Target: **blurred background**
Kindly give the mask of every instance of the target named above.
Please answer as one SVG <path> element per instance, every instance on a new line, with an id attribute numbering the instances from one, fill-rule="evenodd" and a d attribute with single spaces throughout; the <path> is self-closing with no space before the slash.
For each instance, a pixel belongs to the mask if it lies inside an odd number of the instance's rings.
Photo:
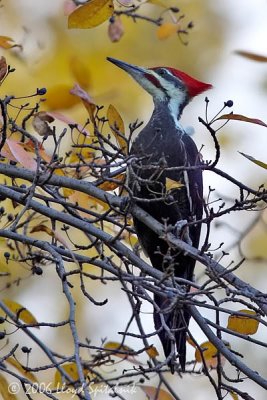
<path id="1" fill-rule="evenodd" d="M 211 118 L 220 110 L 224 102 L 230 99 L 234 101 L 233 112 L 267 121 L 266 103 L 267 95 L 267 64 L 252 61 L 235 54 L 236 49 L 267 55 L 267 0 L 229 0 L 224 2 L 211 0 L 169 0 L 169 4 L 180 7 L 186 23 L 193 21 L 194 27 L 185 38 L 188 44 L 184 45 L 175 34 L 164 40 L 157 39 L 157 27 L 144 21 L 135 22 L 125 17 L 121 18 L 125 33 L 117 43 L 112 43 L 107 33 L 108 22 L 96 28 L 87 30 L 68 30 L 63 1 L 31 0 L 9 0 L 1 2 L 0 15 L 1 35 L 9 36 L 24 47 L 7 50 L 0 49 L 0 53 L 16 71 L 1 87 L 1 97 L 5 94 L 19 96 L 34 93 L 37 87 L 46 87 L 48 91 L 45 108 L 60 111 L 82 124 L 87 117 L 84 108 L 67 92 L 76 82 L 77 68 L 83 71 L 84 85 L 96 103 L 106 107 L 111 103 L 118 109 L 127 125 L 137 119 L 148 121 L 153 105 L 150 97 L 125 73 L 106 61 L 108 55 L 134 64 L 148 66 L 171 66 L 182 70 L 214 86 L 213 90 L 207 93 L 209 100 L 208 114 Z M 247 185 L 257 189 L 259 185 L 266 182 L 266 171 L 248 161 L 237 152 L 241 151 L 267 163 L 267 132 L 265 127 L 234 121 L 227 124 L 217 135 L 223 151 L 218 167 Z M 101 344 L 101 337 L 120 342 L 120 337 L 117 332 L 124 330 L 130 311 L 126 298 L 118 284 L 98 285 L 92 283 L 89 291 L 98 300 L 110 299 L 106 306 L 98 308 L 85 300 L 78 287 L 76 295 L 81 338 L 87 337 L 97 346 Z M 23 280 L 19 286 L 12 285 L 9 289 L 1 287 L 1 295 L 15 300 L 28 307 L 39 321 L 57 321 L 67 317 L 67 303 L 61 292 L 61 284 L 54 279 L 53 265 L 45 267 L 43 276 Z M 238 271 L 239 276 L 264 292 L 266 288 L 267 231 L 266 227 L 267 217 L 266 212 L 262 222 L 256 225 L 241 244 L 245 256 L 249 258 Z M 219 226 L 213 226 L 211 238 L 213 248 L 224 242 L 223 249 L 231 249 L 229 256 L 224 258 L 224 265 L 241 260 L 238 251 L 230 247 L 255 218 L 255 212 L 226 215 Z M 198 116 L 205 117 L 205 96 L 199 96 L 186 109 L 182 117 L 183 126 L 193 126 L 195 131 L 194 138 L 199 148 L 203 145 L 202 152 L 204 159 L 213 159 L 215 154 L 213 143 L 207 131 L 198 121 Z M 181 398 L 187 399 L 189 391 L 192 398 L 199 400 L 216 398 L 206 376 L 186 376 L 181 379 L 172 375 L 169 380 Z M 249 366 L 266 374 L 267 353 L 245 342 L 231 338 L 232 348 L 244 354 Z M 70 334 L 66 328 L 54 330 L 43 328 L 39 337 L 57 351 L 66 351 L 71 342 Z M 214 199 L 220 196 L 233 198 L 239 193 L 230 183 L 209 172 L 204 172 L 204 178 L 206 194 L 209 186 L 215 189 Z M 248 380 L 242 384 L 242 390 L 247 391 L 257 400 L 266 400 L 266 393 Z M 153 329 L 151 309 L 145 305 L 143 318 L 148 329 Z M 158 17 L 162 11 L 155 5 L 146 5 L 145 12 L 150 16 Z M 192 324 L 193 333 L 200 343 L 206 340 L 204 335 Z M 129 399 L 145 399 L 144 393 L 137 389 L 136 395 L 129 395 Z M 255 337 L 266 341 L 266 335 L 260 329 Z M 133 348 L 137 346 L 135 339 L 128 338 L 127 345 Z M 200 265 L 196 267 L 196 275 L 202 275 L 203 269 Z M 188 359 L 193 358 L 194 349 L 188 348 Z M 14 269 L 13 279 L 21 273 L 18 267 Z M 22 336 L 25 344 L 31 346 L 27 338 Z M 160 349 L 159 343 L 154 338 L 153 343 Z M 71 145 L 65 142 L 66 149 Z M 99 395 L 100 400 L 107 397 Z M 32 366 L 35 358 L 33 353 Z"/>

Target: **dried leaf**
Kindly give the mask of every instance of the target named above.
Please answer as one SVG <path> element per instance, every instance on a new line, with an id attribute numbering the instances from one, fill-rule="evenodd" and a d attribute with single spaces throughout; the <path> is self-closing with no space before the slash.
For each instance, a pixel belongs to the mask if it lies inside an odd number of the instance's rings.
<path id="1" fill-rule="evenodd" d="M 6 360 L 7 363 L 11 365 L 19 371 L 22 375 L 33 383 L 38 383 L 38 380 L 34 374 L 35 373 L 29 372 L 31 371 L 26 371 L 24 367 L 14 358 L 12 357 L 8 357 Z"/>
<path id="2" fill-rule="evenodd" d="M 266 124 L 262 121 L 258 119 L 252 118 L 247 117 L 239 114 L 235 114 L 229 113 L 231 114 L 226 114 L 219 117 L 215 120 L 237 120 L 241 121 L 255 124 L 260 125 L 266 127 L 267 127 L 267 124 Z"/>
<path id="3" fill-rule="evenodd" d="M 120 17 L 116 17 L 115 20 L 110 22 L 109 24 L 108 31 L 108 35 L 112 43 L 113 42 L 117 42 L 120 40 L 124 33 L 124 28 Z"/>
<path id="4" fill-rule="evenodd" d="M 7 73 L 7 67 L 8 69 L 5 57 L 1 56 L 0 61 L 0 83 L 3 80 Z"/>
<path id="5" fill-rule="evenodd" d="M 267 163 L 265 163 L 261 161 L 256 159 L 251 156 L 241 152 L 238 152 L 243 156 L 257 165 L 265 169 L 267 169 Z"/>
<path id="6" fill-rule="evenodd" d="M 6 36 L 0 36 L 0 47 L 5 48 L 3 49 L 8 49 L 16 47 L 18 47 L 22 48 L 22 46 L 15 43 L 14 44 L 14 40 L 10 37 Z"/>
<path id="7" fill-rule="evenodd" d="M 67 16 L 69 16 L 77 7 L 77 5 L 72 1 L 74 0 L 65 0 L 63 4 L 64 15 Z"/>
<path id="8" fill-rule="evenodd" d="M 126 140 L 122 135 L 124 136 L 125 134 L 124 122 L 123 122 L 122 118 L 116 109 L 113 105 L 110 105 L 107 112 L 107 117 L 109 125 L 115 137 L 120 148 L 125 155 L 127 152 L 127 144 Z M 120 134 L 120 135 L 116 132 L 117 130 Z"/>
<path id="9" fill-rule="evenodd" d="M 3 400 L 16 400 L 17 398 L 16 394 L 12 392 L 9 382 L 6 379 L 1 373 L 0 376 L 0 393 L 2 396 Z"/>
<path id="10" fill-rule="evenodd" d="M 16 315 L 16 318 L 22 321 L 27 324 L 34 325 L 38 323 L 36 319 L 31 312 L 24 307 L 20 304 L 12 300 L 8 299 L 2 299 L 3 302 L 10 311 Z M 39 329 L 38 325 L 37 328 Z"/>
<path id="11" fill-rule="evenodd" d="M 125 173 L 121 173 L 121 174 L 114 176 L 113 180 L 111 181 L 105 181 L 98 186 L 101 189 L 106 191 L 110 191 L 115 189 L 123 184 L 125 179 Z"/>
<path id="12" fill-rule="evenodd" d="M 68 17 L 68 28 L 71 29 L 77 28 L 80 29 L 86 29 L 95 27 L 101 24 L 111 17 L 114 11 L 114 6 L 112 0 L 91 0 L 90 2 L 83 5 L 74 10 Z"/>
<path id="13" fill-rule="evenodd" d="M 75 84 L 73 88 L 70 90 L 70 94 L 71 94 L 78 97 L 80 99 L 81 99 L 85 107 L 88 112 L 91 121 L 94 121 L 94 112 L 96 108 L 96 106 L 95 104 L 87 92 L 81 88 L 78 84 Z"/>
<path id="14" fill-rule="evenodd" d="M 35 161 L 36 156 L 34 152 L 25 151 L 24 144 L 11 139 L 7 139 L 6 142 L 8 145 L 11 152 L 15 158 L 15 160 L 21 164 L 24 167 L 33 171 L 36 171 L 37 166 L 36 159 Z"/>
<path id="15" fill-rule="evenodd" d="M 79 104 L 79 99 L 71 95 L 70 92 L 72 86 L 67 84 L 57 84 L 52 87 L 48 88 L 46 96 L 45 95 L 46 100 L 45 104 L 49 110 L 55 111 L 58 110 L 63 109 L 67 109 L 71 108 L 77 104 Z"/>
<path id="16" fill-rule="evenodd" d="M 54 121 L 54 118 L 45 112 L 41 111 L 43 112 L 36 113 L 33 118 L 32 123 L 32 125 L 35 131 L 41 136 L 48 136 L 53 134 L 53 131 L 48 124 Z"/>
<path id="17" fill-rule="evenodd" d="M 77 126 L 78 131 L 84 135 L 89 137 L 90 135 L 90 134 L 83 126 L 79 124 L 75 121 L 67 116 L 61 113 L 54 111 L 56 112 L 50 112 L 47 112 L 47 114 L 58 120 L 67 124 L 68 125 Z"/>
<path id="18" fill-rule="evenodd" d="M 166 391 L 162 389 L 158 390 L 159 389 L 151 386 L 141 385 L 139 387 L 144 391 L 146 395 L 148 400 L 155 400 L 153 399 L 157 398 L 157 400 L 174 400 L 174 398 L 171 394 Z"/>
<path id="19" fill-rule="evenodd" d="M 241 56 L 254 61 L 261 62 L 267 62 L 267 56 L 260 55 L 252 52 L 244 51 L 240 50 L 236 50 L 235 53 Z"/>
<path id="20" fill-rule="evenodd" d="M 160 26 L 158 27 L 157 31 L 157 35 L 158 39 L 162 40 L 166 39 L 175 34 L 176 34 L 179 29 L 180 25 L 173 23 L 165 22 L 167 23 L 164 23 Z"/>
<path id="21" fill-rule="evenodd" d="M 155 346 L 150 346 L 146 351 L 146 352 L 149 356 L 150 358 L 154 358 L 158 356 L 159 354 Z"/>
<path id="22" fill-rule="evenodd" d="M 179 189 L 185 186 L 184 184 L 179 181 L 175 181 L 169 178 L 166 178 L 166 182 L 165 184 L 166 190 L 167 192 L 174 189 Z"/>
<path id="23" fill-rule="evenodd" d="M 246 335 L 252 335 L 256 333 L 258 329 L 259 323 L 260 322 L 256 320 L 251 318 L 250 316 L 257 316 L 257 313 L 252 310 L 244 309 L 237 312 L 245 314 L 244 316 L 232 314 L 228 319 L 228 323 L 227 328 L 233 331 Z"/>

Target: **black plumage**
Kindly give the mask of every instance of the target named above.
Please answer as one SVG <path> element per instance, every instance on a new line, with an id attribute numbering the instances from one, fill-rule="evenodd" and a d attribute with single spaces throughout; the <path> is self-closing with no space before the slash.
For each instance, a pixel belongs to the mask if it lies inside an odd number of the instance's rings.
<path id="1" fill-rule="evenodd" d="M 151 68 L 138 67 L 112 58 L 107 59 L 127 72 L 153 97 L 154 109 L 151 119 L 134 141 L 130 150 L 132 161 L 128 169 L 128 183 L 133 195 L 133 201 L 160 222 L 174 229 L 180 221 L 189 226 L 180 232 L 183 239 L 183 233 L 196 249 L 199 244 L 201 225 L 197 222 L 202 218 L 203 200 L 202 172 L 199 152 L 192 138 L 186 134 L 179 121 L 183 109 L 193 97 L 211 88 L 210 84 L 203 83 L 176 69 L 163 67 Z M 175 349 L 177 352 L 182 370 L 185 370 L 186 356 L 186 334 L 190 317 L 188 311 L 181 301 L 175 303 L 173 300 L 157 294 L 154 299 L 157 306 L 154 310 L 154 322 L 166 356 L 173 372 Z M 166 273 L 166 277 L 172 276 L 192 281 L 195 264 L 195 260 L 176 249 L 170 247 L 166 240 L 160 237 L 138 219 L 134 218 L 134 224 L 138 238 L 146 254 L 154 267 Z M 178 182 L 180 186 L 168 191 L 167 179 Z M 187 284 L 184 289 L 189 290 L 191 284 Z"/>
<path id="2" fill-rule="evenodd" d="M 201 169 L 195 168 L 191 170 L 175 169 L 175 167 L 187 167 L 199 165 L 199 153 L 194 142 L 182 129 L 178 129 L 173 119 L 161 109 L 155 110 L 150 121 L 137 137 L 131 148 L 131 155 L 135 156 L 131 174 L 129 174 L 129 184 L 135 197 L 142 199 L 136 203 L 160 222 L 174 226 L 180 220 L 191 222 L 201 219 L 202 215 L 202 174 Z M 191 257 L 184 255 L 176 249 L 171 249 L 166 241 L 160 238 L 142 222 L 134 217 L 134 225 L 140 242 L 145 252 L 150 259 L 153 266 L 162 271 L 173 270 L 175 276 L 192 281 L 195 262 Z M 190 315 L 177 305 L 176 310 L 163 314 L 169 328 L 174 329 L 173 333 L 175 337 L 176 346 L 181 366 L 185 369 L 186 353 L 186 332 Z M 159 334 L 166 358 L 171 353 L 172 343 L 168 333 L 162 328 Z M 200 232 L 200 223 L 189 227 L 189 236 L 194 247 L 198 247 Z M 170 300 L 166 300 L 161 296 L 155 294 L 154 299 L 160 310 L 168 309 L 170 305 Z M 166 177 L 185 186 L 166 192 Z M 162 326 L 160 315 L 155 309 L 154 314 L 155 329 L 159 330 Z"/>

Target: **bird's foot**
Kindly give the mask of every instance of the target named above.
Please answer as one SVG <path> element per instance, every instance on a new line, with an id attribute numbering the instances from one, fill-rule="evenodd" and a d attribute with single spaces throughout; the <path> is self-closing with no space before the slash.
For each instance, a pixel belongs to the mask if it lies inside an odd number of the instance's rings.
<path id="1" fill-rule="evenodd" d="M 191 241 L 188 225 L 187 227 L 188 221 L 186 220 L 180 220 L 175 224 L 173 233 L 177 238 L 181 239 L 190 245 L 192 245 L 192 239 Z"/>
<path id="2" fill-rule="evenodd" d="M 130 198 L 125 196 L 126 197 L 122 197 L 120 207 L 120 211 L 123 212 L 128 212 L 130 204 Z"/>

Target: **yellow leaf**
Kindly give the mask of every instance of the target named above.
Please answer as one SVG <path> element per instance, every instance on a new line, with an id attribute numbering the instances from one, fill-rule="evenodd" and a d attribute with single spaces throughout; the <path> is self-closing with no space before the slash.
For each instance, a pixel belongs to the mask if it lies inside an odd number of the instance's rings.
<path id="1" fill-rule="evenodd" d="M 88 66 L 79 58 L 75 56 L 70 60 L 70 68 L 73 75 L 80 86 L 84 88 L 88 88 L 90 85 L 90 78 Z"/>
<path id="2" fill-rule="evenodd" d="M 178 29 L 179 29 L 179 25 L 173 23 L 165 22 L 167 23 L 163 23 L 162 25 L 158 27 L 157 31 L 157 35 L 158 39 L 163 40 L 168 38 L 176 33 L 177 33 Z"/>
<path id="3" fill-rule="evenodd" d="M 127 361 L 140 366 L 142 363 L 135 358 L 132 354 L 134 353 L 134 350 L 131 348 L 118 342 L 110 342 L 112 341 L 108 342 L 104 345 L 104 349 L 109 350 L 110 350 L 112 355 L 117 357 L 123 360 L 127 360 Z M 122 353 L 119 352 L 121 351 Z"/>
<path id="4" fill-rule="evenodd" d="M 140 385 L 140 388 L 144 391 L 146 395 L 148 400 L 153 400 L 156 398 L 159 400 L 174 400 L 174 398 L 171 394 L 166 391 L 162 389 L 158 390 L 159 389 L 151 386 Z"/>
<path id="5" fill-rule="evenodd" d="M 238 400 L 238 398 L 239 398 L 237 394 L 233 392 L 230 392 L 230 394 L 233 399 L 234 400 Z"/>
<path id="6" fill-rule="evenodd" d="M 146 352 L 149 356 L 150 358 L 154 358 L 158 356 L 159 354 L 155 346 L 150 346 L 146 351 Z"/>
<path id="7" fill-rule="evenodd" d="M 107 342 L 104 346 L 104 349 L 111 350 L 115 350 L 113 351 L 119 350 L 125 352 L 129 352 L 131 353 L 135 351 L 129 347 L 118 342 L 114 342 L 110 341 L 111 342 Z M 123 356 L 127 355 L 128 354 L 123 354 Z M 117 355 L 120 356 L 120 354 Z"/>
<path id="8" fill-rule="evenodd" d="M 218 352 L 217 348 L 209 341 L 206 341 L 200 345 L 200 349 L 196 348 L 195 354 L 195 358 L 196 362 L 203 362 L 202 357 L 204 358 L 206 366 L 212 368 L 216 368 L 218 363 L 218 357 L 217 359 Z M 225 358 L 221 354 L 221 360 L 222 364 L 225 362 Z M 229 347 L 230 347 L 228 343 L 224 343 Z"/>
<path id="9" fill-rule="evenodd" d="M 243 316 L 232 314 L 228 319 L 228 323 L 227 328 L 233 331 L 247 335 L 252 335 L 256 333 L 258 329 L 259 323 L 260 322 L 256 320 L 251 318 L 250 316 L 257 316 L 256 312 L 252 310 L 243 309 L 238 311 L 239 313 L 248 314 Z"/>
<path id="10" fill-rule="evenodd" d="M 55 111 L 56 110 L 64 109 L 68 109 L 79 103 L 80 100 L 76 97 L 69 93 L 72 88 L 72 86 L 67 84 L 58 84 L 48 89 L 46 96 L 45 95 L 46 100 L 45 104 L 49 110 Z"/>
<path id="11" fill-rule="evenodd" d="M 111 17 L 114 11 L 114 5 L 112 0 L 91 0 L 90 2 L 83 5 L 74 10 L 68 17 L 68 28 L 72 29 L 76 28 L 81 29 L 93 28 L 101 24 Z"/>
<path id="12" fill-rule="evenodd" d="M 107 112 L 107 117 L 109 125 L 117 141 L 117 142 L 121 149 L 124 154 L 127 154 L 127 143 L 125 138 L 121 136 L 121 135 L 125 136 L 125 132 L 124 123 L 121 116 L 113 105 L 110 105 Z M 119 131 L 120 135 L 119 134 L 115 131 Z"/>
<path id="13" fill-rule="evenodd" d="M 10 389 L 11 389 L 9 382 L 6 379 L 1 373 L 0 376 L 0 393 L 2 396 L 3 400 L 16 400 L 17 398 L 16 394 L 14 392 L 14 395 Z"/>
<path id="14" fill-rule="evenodd" d="M 10 357 L 6 359 L 6 362 L 11 365 L 19 371 L 23 376 L 29 380 L 34 383 L 38 383 L 38 379 L 36 377 L 32 372 L 28 371 L 26 371 L 24 367 L 14 358 L 12 357 Z"/>
<path id="15" fill-rule="evenodd" d="M 16 302 L 9 299 L 2 299 L 3 303 L 7 306 L 10 311 L 16 315 L 16 318 L 22 321 L 27 324 L 34 325 L 38 323 L 36 319 L 33 315 L 33 314 L 20 304 Z"/>
<path id="16" fill-rule="evenodd" d="M 162 1 L 160 0 L 147 0 L 147 3 L 153 4 L 164 8 L 167 8 L 166 4 Z"/>
<path id="17" fill-rule="evenodd" d="M 240 154 L 246 158 L 251 161 L 255 164 L 265 169 L 267 169 L 267 163 L 266 163 L 262 161 L 258 160 L 251 156 L 241 152 L 239 152 Z"/>
<path id="18" fill-rule="evenodd" d="M 103 190 L 108 191 L 114 190 L 115 189 L 123 184 L 125 179 L 125 174 L 123 173 L 120 174 L 115 176 L 114 177 L 112 181 L 105 181 L 98 186 L 100 188 Z"/>
<path id="19" fill-rule="evenodd" d="M 166 182 L 165 184 L 166 190 L 167 192 L 174 189 L 179 189 L 183 187 L 184 187 L 184 183 L 183 185 L 180 181 L 175 181 L 169 178 L 166 178 Z"/>
<path id="20" fill-rule="evenodd" d="M 75 381 L 79 380 L 79 376 L 78 369 L 76 363 L 72 362 L 71 363 L 67 363 L 63 365 L 62 364 L 62 368 L 71 379 Z M 57 370 L 54 377 L 54 387 L 60 387 L 64 382 L 64 376 L 62 380 L 62 377 L 61 372 Z M 84 376 L 86 376 L 88 372 L 88 370 L 84 368 L 83 371 Z M 90 374 L 90 378 L 93 379 L 93 374 Z"/>
<path id="21" fill-rule="evenodd" d="M 22 47 L 21 45 L 15 44 L 13 39 L 11 37 L 5 36 L 0 36 L 0 47 L 4 48 L 5 49 L 9 49 L 15 47 Z"/>

